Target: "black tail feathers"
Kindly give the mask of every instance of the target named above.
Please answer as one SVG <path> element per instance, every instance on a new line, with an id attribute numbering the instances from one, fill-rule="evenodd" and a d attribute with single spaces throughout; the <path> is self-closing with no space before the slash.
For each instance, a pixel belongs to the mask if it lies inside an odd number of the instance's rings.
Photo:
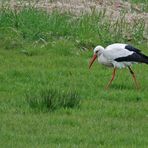
<path id="1" fill-rule="evenodd" d="M 120 62 L 136 62 L 148 64 L 148 56 L 145 55 L 141 53 L 136 53 L 134 52 L 133 54 L 129 55 L 130 56 L 116 58 L 115 61 Z"/>
<path id="2" fill-rule="evenodd" d="M 141 53 L 140 54 L 142 58 L 141 57 L 142 61 L 140 62 L 148 64 L 148 56 L 145 55 Z"/>

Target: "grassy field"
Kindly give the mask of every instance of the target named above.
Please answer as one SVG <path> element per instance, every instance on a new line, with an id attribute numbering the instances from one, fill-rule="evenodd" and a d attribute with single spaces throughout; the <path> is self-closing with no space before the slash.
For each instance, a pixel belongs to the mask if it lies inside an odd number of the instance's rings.
<path id="1" fill-rule="evenodd" d="M 111 78 L 112 70 L 95 63 L 90 71 L 87 66 L 92 55 L 92 49 L 99 44 L 104 46 L 116 42 L 123 42 L 132 44 L 141 49 L 144 53 L 148 54 L 147 45 L 147 40 L 143 39 L 144 23 L 141 21 L 132 25 L 125 22 L 124 18 L 112 24 L 105 18 L 103 12 L 98 14 L 94 12 L 91 14 L 85 14 L 79 17 L 69 13 L 52 12 L 51 14 L 31 8 L 27 8 L 18 13 L 3 9 L 0 13 L 0 140 L 1 147 L 81 147 L 146 147 L 148 144 L 148 91 L 147 87 L 148 81 L 147 72 L 147 65 L 134 65 L 133 68 L 136 74 L 141 87 L 138 91 L 135 88 L 131 75 L 127 69 L 119 70 L 116 78 L 109 90 L 105 90 L 104 87 Z M 127 31 L 130 36 L 130 42 L 127 36 Z"/>

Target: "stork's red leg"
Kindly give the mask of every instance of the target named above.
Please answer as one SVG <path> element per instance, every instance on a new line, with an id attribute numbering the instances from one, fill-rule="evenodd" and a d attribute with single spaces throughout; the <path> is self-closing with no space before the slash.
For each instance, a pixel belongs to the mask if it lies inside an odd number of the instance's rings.
<path id="1" fill-rule="evenodd" d="M 116 73 L 116 69 L 115 67 L 112 74 L 112 78 L 111 79 L 105 88 L 108 89 L 114 79 Z"/>
<path id="2" fill-rule="evenodd" d="M 129 70 L 132 75 L 134 81 L 137 89 L 139 89 L 140 88 L 137 82 L 135 74 L 132 70 L 131 67 L 128 67 Z"/>

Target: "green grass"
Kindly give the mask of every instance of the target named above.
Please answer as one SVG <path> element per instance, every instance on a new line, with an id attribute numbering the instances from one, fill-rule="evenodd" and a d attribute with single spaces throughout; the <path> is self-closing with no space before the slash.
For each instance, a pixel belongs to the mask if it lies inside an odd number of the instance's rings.
<path id="1" fill-rule="evenodd" d="M 51 89 L 52 88 L 47 89 L 44 87 L 37 93 L 36 89 L 35 91 L 30 90 L 32 91 L 26 93 L 26 99 L 29 104 L 30 107 L 34 109 L 38 112 L 39 111 L 43 112 L 52 111 L 56 110 L 60 108 L 71 108 L 78 107 L 80 103 L 80 96 L 78 96 L 77 92 L 73 90 L 69 90 L 68 92 L 62 91 L 61 92 Z"/>
<path id="2" fill-rule="evenodd" d="M 136 35 L 130 42 L 147 54 L 147 42 L 142 36 L 144 23 L 140 22 L 132 28 L 126 24 L 123 18 L 114 24 L 109 24 L 108 20 L 104 18 L 104 13 L 98 14 L 94 13 L 91 15 L 87 14 L 77 17 L 69 13 L 64 13 L 54 12 L 50 14 L 33 9 L 25 9 L 17 14 L 9 10 L 4 9 L 0 13 L 0 106 L 0 143 L 1 147 L 102 147 L 146 147 L 148 144 L 147 118 L 148 106 L 147 96 L 148 98 L 147 85 L 148 80 L 147 73 L 147 65 L 135 65 L 133 67 L 141 86 L 140 90 L 136 90 L 131 76 L 127 69 L 118 70 L 117 76 L 109 90 L 104 90 L 104 87 L 111 77 L 112 69 L 109 69 L 95 63 L 90 71 L 88 68 L 89 61 L 93 53 L 89 50 L 98 44 L 105 46 L 114 42 L 128 42 L 123 34 L 127 31 L 132 35 Z"/>
<path id="3" fill-rule="evenodd" d="M 147 0 L 131 0 L 131 2 L 138 3 L 143 3 L 147 4 Z"/>
<path id="4" fill-rule="evenodd" d="M 131 4 L 133 4 L 139 6 L 139 8 L 140 8 L 141 12 L 145 12 L 148 13 L 148 0 L 129 0 L 129 2 L 131 2 Z M 134 7 L 132 6 L 132 7 Z M 133 8 L 132 9 L 133 9 Z"/>

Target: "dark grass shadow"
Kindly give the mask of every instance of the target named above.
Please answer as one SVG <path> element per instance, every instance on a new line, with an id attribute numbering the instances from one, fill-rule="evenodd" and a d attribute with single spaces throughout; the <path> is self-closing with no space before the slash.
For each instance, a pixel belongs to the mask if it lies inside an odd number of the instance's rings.
<path id="1" fill-rule="evenodd" d="M 26 100 L 28 103 L 30 107 L 36 111 L 46 112 L 50 111 L 54 111 L 60 108 L 78 108 L 80 104 L 80 97 L 77 91 L 76 91 L 72 89 L 65 91 L 60 91 L 53 89 L 49 89 L 45 88 L 43 89 L 38 90 L 40 91 L 34 92 L 32 89 L 31 91 L 26 93 Z"/>
<path id="2" fill-rule="evenodd" d="M 109 89 L 120 90 L 137 90 L 134 84 L 129 85 L 123 84 L 112 84 L 109 88 Z"/>

